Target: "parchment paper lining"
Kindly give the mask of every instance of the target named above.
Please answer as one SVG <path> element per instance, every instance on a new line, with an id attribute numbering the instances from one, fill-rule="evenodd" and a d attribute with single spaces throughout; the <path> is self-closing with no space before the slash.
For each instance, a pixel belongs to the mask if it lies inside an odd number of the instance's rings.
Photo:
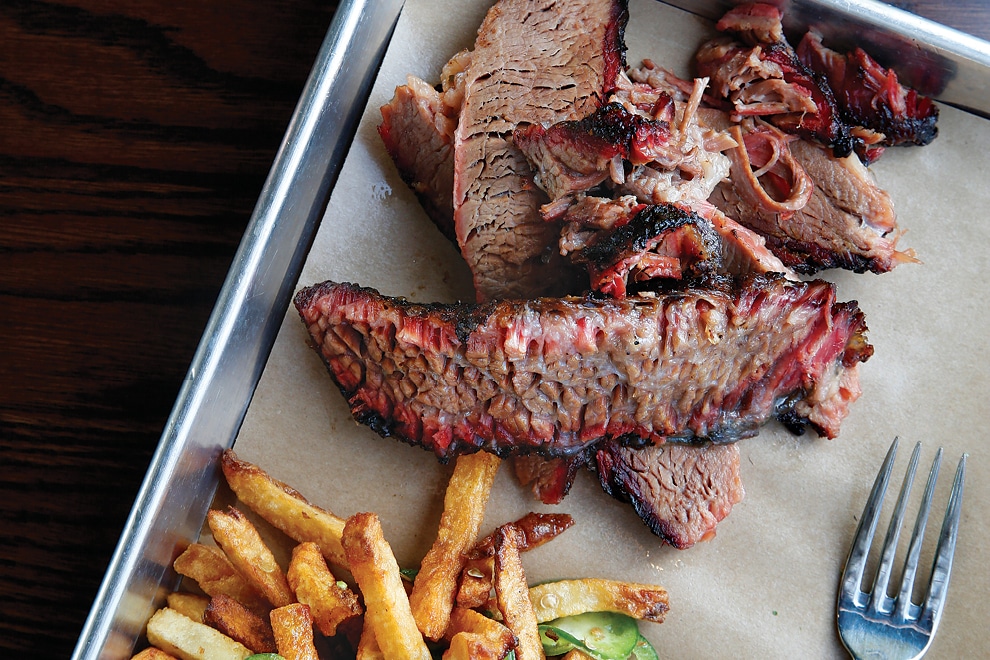
<path id="1" fill-rule="evenodd" d="M 578 523 L 558 540 L 524 556 L 530 581 L 577 576 L 598 576 L 663 584 L 670 592 L 672 610 L 665 624 L 641 626 L 663 657 L 740 658 L 843 657 L 833 621 L 837 577 L 875 472 L 893 436 L 903 438 L 895 474 L 898 482 L 914 441 L 924 441 L 922 460 L 926 470 L 939 444 L 947 449 L 933 519 L 940 521 L 956 460 L 965 451 L 970 453 L 962 527 L 947 608 L 931 657 L 964 657 L 990 647 L 983 606 L 990 582 L 981 554 L 990 544 L 990 521 L 983 507 L 990 489 L 981 422 L 988 398 L 988 308 L 985 297 L 990 226 L 981 215 L 990 205 L 986 181 L 990 136 L 988 122 L 943 106 L 938 139 L 923 149 L 891 149 L 873 169 L 894 200 L 905 235 L 899 246 L 915 248 L 923 265 L 903 265 L 887 275 L 830 274 L 842 300 L 856 299 L 865 312 L 876 354 L 861 370 L 863 392 L 835 441 L 793 437 L 776 424 L 741 445 L 746 498 L 719 527 L 716 539 L 682 552 L 661 545 L 628 506 L 606 497 L 590 474 L 582 474 L 559 510 L 573 514 Z M 295 311 L 290 308 L 234 449 L 302 491 L 308 498 L 342 516 L 369 510 L 378 512 L 401 565 L 414 566 L 433 540 L 449 467 L 439 465 L 432 455 L 356 425 L 317 356 L 306 346 L 306 333 Z M 433 227 L 394 170 L 377 136 L 378 110 L 409 72 L 433 82 L 447 58 L 471 43 L 490 2 L 408 0 L 367 109 L 298 286 L 330 279 L 355 282 L 420 302 L 471 300 L 470 276 L 454 249 Z M 690 53 L 712 28 L 698 18 L 656 2 L 633 0 L 627 38 L 630 65 L 648 57 L 686 77 Z M 533 500 L 503 467 L 490 503 L 484 531 L 529 511 L 552 509 Z"/>

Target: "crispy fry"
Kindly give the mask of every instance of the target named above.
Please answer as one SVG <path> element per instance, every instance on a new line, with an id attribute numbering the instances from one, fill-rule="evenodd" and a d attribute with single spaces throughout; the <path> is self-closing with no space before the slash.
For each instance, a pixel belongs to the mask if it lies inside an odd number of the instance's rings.
<path id="1" fill-rule="evenodd" d="M 283 571 L 278 565 L 270 549 L 265 544 L 254 525 L 236 507 L 229 507 L 226 512 L 214 509 L 208 512 L 207 521 L 215 539 L 236 569 L 275 607 L 281 607 L 295 602 Z"/>
<path id="2" fill-rule="evenodd" d="M 443 660 L 503 660 L 505 653 L 488 647 L 485 638 L 476 633 L 460 632 L 452 637 L 448 648 L 442 655 Z"/>
<path id="3" fill-rule="evenodd" d="M 498 528 L 495 533 L 495 556 L 494 585 L 498 606 L 505 624 L 517 637 L 518 643 L 515 649 L 516 660 L 535 660 L 545 658 L 537 627 L 537 621 L 530 598 L 518 548 L 523 533 L 509 523 Z"/>
<path id="4" fill-rule="evenodd" d="M 345 521 L 332 513 L 309 503 L 303 495 L 286 484 L 274 479 L 256 465 L 239 459 L 233 451 L 229 449 L 222 454 L 221 467 L 230 488 L 245 505 L 275 527 L 297 542 L 311 541 L 317 543 L 329 563 L 346 567 L 346 558 L 340 541 Z"/>
<path id="5" fill-rule="evenodd" d="M 297 545 L 293 550 L 292 557 L 287 573 L 287 579 L 299 602 L 307 604 L 310 608 L 315 624 L 322 634 L 328 637 L 335 635 L 339 624 L 348 619 L 361 614 L 363 610 L 356 594 L 344 585 L 339 584 L 329 569 L 318 545 L 312 542 L 305 542 Z"/>
<path id="6" fill-rule="evenodd" d="M 467 608 L 481 608 L 489 599 L 491 590 L 493 585 L 492 578 L 494 567 L 494 561 L 492 557 L 485 557 L 478 559 L 468 559 L 461 573 L 456 600 L 457 606 Z"/>
<path id="7" fill-rule="evenodd" d="M 461 575 L 456 598 L 457 605 L 461 607 L 474 608 L 481 608 L 488 602 L 492 584 L 494 544 L 494 532 L 477 542 L 468 554 L 469 558 L 464 565 Z M 522 552 L 543 545 L 573 525 L 573 518 L 568 514 L 530 512 L 513 523 L 523 534 L 524 541 L 518 550 Z"/>
<path id="8" fill-rule="evenodd" d="M 177 658 L 155 647 L 149 647 L 132 656 L 131 660 L 177 660 Z"/>
<path id="9" fill-rule="evenodd" d="M 173 564 L 176 572 L 197 582 L 198 586 L 209 596 L 226 594 L 253 610 L 260 611 L 269 607 L 261 593 L 236 570 L 222 550 L 212 546 L 195 543 L 188 546 Z"/>
<path id="10" fill-rule="evenodd" d="M 309 606 L 301 603 L 294 603 L 271 611 L 271 623 L 279 655 L 283 656 L 287 660 L 320 660 L 314 644 L 313 629 L 313 619 L 311 615 Z"/>
<path id="11" fill-rule="evenodd" d="M 201 660 L 207 658 L 211 660 L 243 660 L 253 654 L 250 649 L 205 624 L 194 621 L 167 607 L 159 610 L 152 616 L 147 625 L 147 637 L 151 644 L 182 660 Z"/>
<path id="12" fill-rule="evenodd" d="M 202 595 L 183 592 L 173 592 L 167 595 L 167 606 L 172 609 L 196 621 L 202 621 L 204 612 L 209 604 L 210 598 Z"/>
<path id="13" fill-rule="evenodd" d="M 562 660 L 595 660 L 590 656 L 577 649 L 573 649 L 563 656 Z"/>
<path id="14" fill-rule="evenodd" d="M 372 513 L 358 513 L 347 520 L 342 539 L 348 565 L 365 599 L 366 617 L 370 619 L 375 636 L 382 651 L 387 658 L 399 660 L 407 658 L 422 660 L 430 660 L 430 653 L 415 623 L 399 572 L 399 568 L 390 546 L 384 538 L 378 516 Z"/>
<path id="15" fill-rule="evenodd" d="M 385 656 L 378 644 L 370 619 L 365 616 L 356 654 L 356 660 L 385 660 Z"/>
<path id="16" fill-rule="evenodd" d="M 474 610 L 465 608 L 455 607 L 451 614 L 450 624 L 444 636 L 451 642 L 451 650 L 456 648 L 451 658 L 471 658 L 500 660 L 517 645 L 517 638 L 505 625 Z M 463 638 L 457 642 L 458 637 Z"/>
<path id="17" fill-rule="evenodd" d="M 516 527 L 523 532 L 523 542 L 518 551 L 523 552 L 547 543 L 574 524 L 572 516 L 565 513 L 548 513 L 530 512 L 512 523 Z M 469 557 L 473 559 L 494 556 L 494 533 L 492 533 L 477 542 L 470 552 Z"/>
<path id="18" fill-rule="evenodd" d="M 606 611 L 621 613 L 639 619 L 661 623 L 669 609 L 668 593 L 660 586 L 594 578 L 565 580 L 538 585 L 530 588 L 529 595 L 539 622 L 549 621 L 561 617 L 589 612 Z"/>
<path id="19" fill-rule="evenodd" d="M 212 598 L 203 615 L 203 622 L 213 628 L 251 649 L 256 653 L 272 653 L 277 651 L 272 629 L 268 622 L 228 596 L 221 594 Z"/>
<path id="20" fill-rule="evenodd" d="M 475 544 L 488 499 L 501 459 L 485 452 L 458 457 L 445 494 L 443 511 L 436 540 L 422 561 L 409 598 L 411 609 L 422 634 L 433 640 L 440 639 L 445 632 L 454 603 L 459 576 L 466 560 L 466 553 Z"/>

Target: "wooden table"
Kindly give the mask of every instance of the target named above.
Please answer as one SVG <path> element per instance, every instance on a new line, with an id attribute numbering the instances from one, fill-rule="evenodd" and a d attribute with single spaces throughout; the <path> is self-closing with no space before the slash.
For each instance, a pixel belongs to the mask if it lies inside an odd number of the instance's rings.
<path id="1" fill-rule="evenodd" d="M 65 657 L 71 652 L 290 116 L 337 3 L 312 0 L 55 0 L 48 2 L 3 0 L 0 8 L 0 542 L 0 648 L 31 653 L 29 657 Z M 990 40 L 990 13 L 982 1 L 903 0 L 895 4 Z"/>

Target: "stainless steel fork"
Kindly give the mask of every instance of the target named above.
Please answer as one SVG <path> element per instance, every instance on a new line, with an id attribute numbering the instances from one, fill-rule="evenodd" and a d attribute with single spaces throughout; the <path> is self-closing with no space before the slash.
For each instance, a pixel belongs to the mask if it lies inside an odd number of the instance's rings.
<path id="1" fill-rule="evenodd" d="M 915 604 L 912 599 L 920 552 L 942 454 L 941 447 L 937 452 L 928 479 L 906 557 L 899 592 L 892 598 L 887 592 L 896 548 L 908 498 L 917 467 L 921 443 L 915 446 L 887 532 L 872 589 L 863 592 L 862 580 L 880 511 L 891 473 L 898 442 L 895 437 L 877 477 L 856 532 L 855 539 L 841 577 L 837 609 L 838 627 L 843 644 L 854 658 L 902 660 L 922 657 L 932 642 L 944 606 L 958 531 L 967 454 L 963 454 L 959 462 L 937 546 L 929 585 L 922 604 Z"/>

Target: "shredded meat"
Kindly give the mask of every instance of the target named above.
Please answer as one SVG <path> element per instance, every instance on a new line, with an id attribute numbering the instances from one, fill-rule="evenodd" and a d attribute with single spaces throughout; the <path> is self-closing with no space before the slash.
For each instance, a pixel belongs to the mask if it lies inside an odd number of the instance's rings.
<path id="1" fill-rule="evenodd" d="M 938 108 L 931 100 L 900 84 L 896 73 L 881 66 L 859 47 L 844 56 L 825 47 L 819 34 L 809 30 L 800 43 L 797 50 L 800 60 L 809 68 L 827 79 L 847 123 L 864 127 L 879 134 L 874 144 L 893 146 L 906 144 L 927 145 L 937 136 Z M 876 154 L 869 161 L 875 160 Z"/>
<path id="2" fill-rule="evenodd" d="M 721 262 L 721 248 L 718 235 L 709 221 L 674 204 L 646 205 L 620 227 L 598 232 L 594 240 L 588 240 L 586 246 L 572 257 L 575 263 L 587 264 L 593 290 L 618 298 L 624 297 L 630 289 L 635 290 L 637 282 L 652 282 L 658 279 L 696 278 L 708 274 L 720 272 Z"/>
<path id="3" fill-rule="evenodd" d="M 797 54 L 783 36 L 780 10 L 770 5 L 755 3 L 738 6 L 729 11 L 717 24 L 718 30 L 733 33 L 741 42 L 729 37 L 721 37 L 703 44 L 694 57 L 700 75 L 710 77 L 716 94 L 730 103 L 735 120 L 758 115 L 784 130 L 831 147 L 837 156 L 845 156 L 852 152 L 854 143 L 849 127 L 842 121 L 832 91 L 822 78 L 818 77 L 799 60 Z"/>
<path id="4" fill-rule="evenodd" d="M 614 184 L 623 184 L 625 177 L 623 161 L 628 161 L 635 165 L 642 165 L 661 158 L 671 159 L 667 152 L 671 134 L 669 122 L 661 119 L 653 119 L 629 112 L 619 103 L 611 102 L 580 120 L 560 122 L 546 129 L 538 124 L 517 128 L 513 135 L 514 142 L 536 169 L 535 182 L 554 200 L 569 194 L 586 191 L 610 178 Z"/>

